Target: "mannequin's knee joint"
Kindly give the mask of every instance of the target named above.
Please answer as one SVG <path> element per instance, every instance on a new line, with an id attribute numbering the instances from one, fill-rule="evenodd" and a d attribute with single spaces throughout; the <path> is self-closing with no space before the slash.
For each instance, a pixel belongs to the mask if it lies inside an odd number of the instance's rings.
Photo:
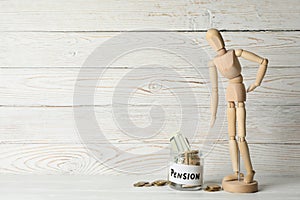
<path id="1" fill-rule="evenodd" d="M 238 107 L 245 107 L 245 103 L 243 102 L 238 102 Z"/>
<path id="2" fill-rule="evenodd" d="M 233 102 L 228 102 L 228 108 L 235 108 L 235 103 Z"/>
<path id="3" fill-rule="evenodd" d="M 235 140 L 236 138 L 234 136 L 230 136 L 229 140 L 230 139 L 231 140 Z"/>

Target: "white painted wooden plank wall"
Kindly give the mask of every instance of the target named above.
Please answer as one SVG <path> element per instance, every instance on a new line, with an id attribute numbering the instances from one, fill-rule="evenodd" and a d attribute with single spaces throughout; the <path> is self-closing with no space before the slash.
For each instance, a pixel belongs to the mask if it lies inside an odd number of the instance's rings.
<path id="1" fill-rule="evenodd" d="M 26 0 L 0 1 L 0 169 L 0 173 L 25 174 L 120 174 L 96 161 L 80 142 L 73 116 L 73 98 L 74 86 L 80 67 L 95 48 L 124 31 L 140 31 L 141 33 L 165 31 L 181 34 L 191 39 L 191 45 L 201 45 L 213 56 L 213 52 L 205 42 L 205 29 L 212 27 L 222 29 L 228 48 L 243 48 L 269 58 L 270 64 L 264 83 L 254 93 L 250 94 L 247 102 L 248 122 L 248 138 L 255 168 L 258 174 L 300 174 L 300 137 L 299 133 L 300 103 L 300 81 L 299 60 L 300 47 L 299 22 L 300 4 L 297 0 L 278 1 L 190 0 L 165 1 L 149 0 L 143 1 L 91 0 L 87 1 L 79 0 L 70 1 L 46 0 L 42 1 Z M 160 56 L 160 51 L 138 51 L 119 60 L 110 67 L 102 86 L 97 88 L 95 99 L 97 117 L 102 119 L 103 128 L 107 138 L 116 148 L 106 156 L 108 160 L 118 154 L 118 148 L 129 151 L 137 150 L 149 153 L 149 157 L 140 163 L 147 169 L 146 163 L 156 166 L 161 166 L 160 157 L 151 151 L 167 148 L 169 132 L 175 131 L 177 126 L 176 113 L 168 122 L 168 126 L 160 136 L 140 141 L 130 138 L 114 125 L 111 114 L 111 98 L 114 80 L 134 67 L 154 60 L 162 65 L 171 65 L 186 78 L 193 89 L 199 101 L 199 105 L 187 105 L 192 110 L 196 106 L 201 108 L 205 120 L 209 121 L 209 95 L 206 82 L 195 74 L 192 67 L 180 59 Z M 227 135 L 225 126 L 221 131 L 221 137 L 213 137 L 218 143 L 206 159 L 205 171 L 207 175 L 225 174 L 230 172 L 230 164 L 227 148 Z M 145 88 L 137 88 L 140 101 L 129 104 L 132 120 L 139 125 L 150 123 L 147 112 L 151 104 L 146 101 L 150 95 Z M 172 96 L 167 93 L 174 91 L 185 96 L 185 88 L 169 88 L 162 99 L 163 105 L 173 111 L 178 109 L 178 105 L 172 101 Z M 241 60 L 247 86 L 255 79 L 257 65 Z M 105 153 L 110 149 L 106 140 L 96 140 L 92 136 L 88 142 L 102 144 L 103 148 L 98 151 Z M 192 141 L 197 145 L 203 142 L 203 138 L 196 138 Z M 119 164 L 130 164 L 135 160 L 125 160 Z M 135 169 L 133 165 L 129 165 L 128 173 Z M 141 78 L 146 81 L 150 78 L 146 76 Z M 226 103 L 221 101 L 223 109 Z M 90 105 L 75 105 L 85 107 Z"/>
<path id="2" fill-rule="evenodd" d="M 80 0 L 68 1 L 63 2 L 59 0 L 48 1 L 20 0 L 14 0 L 10 1 L 1 1 L 0 6 L 2 8 L 0 12 L 1 19 L 0 30 L 5 31 L 126 31 L 135 29 L 139 30 L 143 29 L 166 30 L 203 30 L 212 26 L 228 30 L 295 30 L 299 29 L 299 11 L 300 7 L 297 0 L 275 1 L 271 0 L 259 1 L 256 0 L 252 1 L 243 0 L 239 1 L 231 0 L 178 0 L 174 1 L 168 0 L 164 1 L 154 0 L 136 1 L 138 0 L 94 0 L 84 1 Z"/>

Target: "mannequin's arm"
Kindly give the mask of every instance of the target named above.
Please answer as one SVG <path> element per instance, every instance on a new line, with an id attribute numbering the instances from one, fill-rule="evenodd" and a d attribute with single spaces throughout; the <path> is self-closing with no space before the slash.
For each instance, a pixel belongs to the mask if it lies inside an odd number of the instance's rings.
<path id="1" fill-rule="evenodd" d="M 251 52 L 240 49 L 239 49 L 235 51 L 236 56 L 244 58 L 250 61 L 255 62 L 260 64 L 257 74 L 255 82 L 247 89 L 247 92 L 249 92 L 253 91 L 256 87 L 260 86 L 261 83 L 265 75 L 267 69 L 268 61 L 268 60 L 257 55 Z"/>
<path id="2" fill-rule="evenodd" d="M 212 127 L 214 125 L 216 118 L 217 111 L 218 105 L 218 76 L 216 67 L 212 60 L 208 63 L 209 69 L 209 71 L 212 88 L 211 106 L 211 119 L 210 126 Z"/>

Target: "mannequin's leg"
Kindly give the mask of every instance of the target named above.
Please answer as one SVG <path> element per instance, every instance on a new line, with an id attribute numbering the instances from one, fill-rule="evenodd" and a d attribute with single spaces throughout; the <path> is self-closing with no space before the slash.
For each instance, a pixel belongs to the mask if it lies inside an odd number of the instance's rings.
<path id="1" fill-rule="evenodd" d="M 237 111 L 238 131 L 238 135 L 239 139 L 238 144 L 239 142 L 239 149 L 244 162 L 244 163 L 247 173 L 246 177 L 244 178 L 244 182 L 246 183 L 250 183 L 254 180 L 253 179 L 255 172 L 252 167 L 249 150 L 247 142 L 245 138 L 246 136 L 246 113 L 245 106 L 244 102 L 238 102 Z"/>
<path id="2" fill-rule="evenodd" d="M 232 167 L 234 172 L 234 174 L 224 177 L 224 180 L 227 181 L 232 180 L 236 180 L 238 177 L 238 145 L 236 139 L 236 112 L 235 103 L 233 102 L 228 102 L 227 113 L 228 127 L 229 143 L 229 147 L 230 155 L 232 163 Z"/>

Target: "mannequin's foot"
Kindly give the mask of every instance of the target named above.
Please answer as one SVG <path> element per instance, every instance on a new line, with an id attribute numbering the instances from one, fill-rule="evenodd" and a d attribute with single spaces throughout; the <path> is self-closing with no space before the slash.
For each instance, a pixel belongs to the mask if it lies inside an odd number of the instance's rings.
<path id="1" fill-rule="evenodd" d="M 228 175 L 223 178 L 223 181 L 229 181 L 238 180 L 238 172 L 236 172 L 233 174 Z M 243 178 L 244 176 L 244 174 L 242 173 L 240 173 L 240 177 Z"/>
<path id="2" fill-rule="evenodd" d="M 255 176 L 255 171 L 253 170 L 252 172 L 248 173 L 244 179 L 244 182 L 248 184 L 248 183 L 252 183 L 253 182 L 254 174 Z"/>

